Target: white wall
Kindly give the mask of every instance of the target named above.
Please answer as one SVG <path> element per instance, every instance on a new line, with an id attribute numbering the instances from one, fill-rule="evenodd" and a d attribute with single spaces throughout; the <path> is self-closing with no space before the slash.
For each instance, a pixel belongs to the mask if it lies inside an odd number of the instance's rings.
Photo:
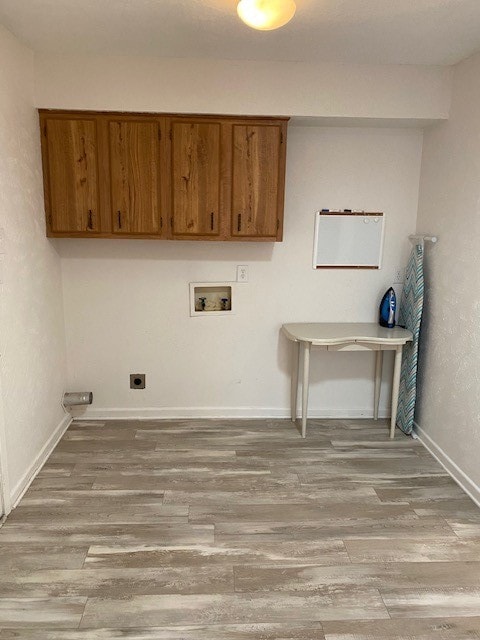
<path id="1" fill-rule="evenodd" d="M 36 106 L 47 108 L 214 113 L 349 118 L 434 120 L 448 117 L 451 92 L 451 71 L 450 67 L 401 65 L 344 65 L 246 61 L 72 56 L 37 54 L 35 59 L 36 73 Z"/>
<path id="2" fill-rule="evenodd" d="M 457 465 L 473 482 L 480 488 L 480 468 L 478 462 L 480 447 L 480 341 L 479 337 L 480 289 L 479 281 L 480 267 L 480 98 L 480 54 L 459 64 L 455 69 L 451 115 L 449 122 L 426 131 L 422 165 L 418 226 L 419 231 L 432 233 L 439 236 L 438 245 L 427 248 L 426 271 L 428 285 L 423 331 L 424 338 L 421 351 L 419 401 L 416 420 L 431 446 L 449 464 Z"/>
<path id="3" fill-rule="evenodd" d="M 0 226 L 4 231 L 5 238 L 2 259 L 3 285 L 1 295 L 1 381 L 5 434 L 3 451 L 8 461 L 9 496 L 14 500 L 23 489 L 46 447 L 65 417 L 60 405 L 66 373 L 66 360 L 59 256 L 45 236 L 38 117 L 33 105 L 33 54 L 25 48 L 8 32 L 0 26 Z"/>
<path id="4" fill-rule="evenodd" d="M 284 243 L 279 244 L 249 243 L 183 243 L 131 240 L 57 240 L 62 260 L 70 389 L 92 389 L 96 400 L 91 410 L 98 415 L 217 415 L 268 416 L 287 415 L 290 357 L 289 343 L 278 334 L 283 321 L 376 321 L 379 299 L 391 282 L 395 268 L 405 262 L 409 248 L 407 236 L 415 230 L 422 140 L 421 130 L 306 128 L 289 129 Z M 311 266 L 314 212 L 325 205 L 385 211 L 387 218 L 384 270 L 379 271 L 314 271 Z M 373 355 L 321 353 L 313 359 L 311 412 L 329 416 L 372 415 Z M 188 282 L 234 279 L 236 264 L 249 264 L 250 282 L 238 286 L 238 313 L 233 317 L 189 318 Z M 129 391 L 129 373 L 147 373 L 147 390 Z M 382 398 L 383 413 L 387 413 L 388 388 Z M 385 380 L 391 372 L 386 366 Z"/>

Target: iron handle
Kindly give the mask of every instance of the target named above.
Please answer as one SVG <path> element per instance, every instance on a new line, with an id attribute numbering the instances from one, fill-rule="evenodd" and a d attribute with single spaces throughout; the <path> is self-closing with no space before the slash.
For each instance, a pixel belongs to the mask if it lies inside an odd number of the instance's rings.
<path id="1" fill-rule="evenodd" d="M 119 210 L 117 213 L 118 228 L 121 229 L 122 229 L 121 211 Z"/>
<path id="2" fill-rule="evenodd" d="M 89 230 L 93 230 L 93 214 L 91 208 L 88 213 L 88 228 Z"/>
<path id="3" fill-rule="evenodd" d="M 211 225 L 211 229 L 213 232 L 214 228 L 214 212 L 211 212 L 210 218 L 212 219 L 210 219 Z"/>
<path id="4" fill-rule="evenodd" d="M 238 214 L 237 225 L 237 231 L 240 232 L 241 230 L 241 214 Z"/>

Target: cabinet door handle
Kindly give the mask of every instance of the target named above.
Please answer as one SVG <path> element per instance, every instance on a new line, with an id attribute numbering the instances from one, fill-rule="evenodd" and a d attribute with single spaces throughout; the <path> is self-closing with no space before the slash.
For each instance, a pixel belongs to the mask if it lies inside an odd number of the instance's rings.
<path id="1" fill-rule="evenodd" d="M 214 212 L 211 212 L 210 219 L 211 225 L 211 229 L 213 232 L 214 228 Z"/>
<path id="2" fill-rule="evenodd" d="M 122 228 L 121 211 L 118 211 L 117 214 L 118 228 L 120 229 Z"/>
<path id="3" fill-rule="evenodd" d="M 241 229 L 241 225 L 242 226 L 241 222 L 241 218 L 242 218 L 241 214 L 238 214 L 237 225 L 237 229 L 240 233 Z"/>
<path id="4" fill-rule="evenodd" d="M 93 215 L 92 210 L 89 210 L 88 217 L 88 228 L 89 230 L 93 230 Z"/>

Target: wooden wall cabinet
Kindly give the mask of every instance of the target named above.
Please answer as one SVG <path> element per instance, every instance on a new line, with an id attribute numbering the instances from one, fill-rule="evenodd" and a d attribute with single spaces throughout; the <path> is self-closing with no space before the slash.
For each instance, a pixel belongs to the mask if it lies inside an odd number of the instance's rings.
<path id="1" fill-rule="evenodd" d="M 45 200 L 47 215 L 47 227 L 49 234 L 62 233 L 71 233 L 75 235 L 88 235 L 98 230 L 99 193 L 97 124 L 95 118 L 73 118 L 68 120 L 49 116 L 42 122 L 42 148 L 44 161 Z"/>
<path id="2" fill-rule="evenodd" d="M 117 119 L 108 121 L 110 181 L 110 190 L 113 232 L 120 235 L 151 234 L 160 234 L 163 225 L 160 203 L 161 188 L 160 167 L 160 151 L 161 131 L 159 122 L 146 120 Z"/>
<path id="3" fill-rule="evenodd" d="M 77 112 L 40 110 L 40 116 L 47 230 L 49 237 L 100 237 L 151 238 L 176 240 L 277 241 L 282 240 L 287 118 L 247 118 L 227 116 L 198 116 Z"/>
<path id="4" fill-rule="evenodd" d="M 184 239 L 205 237 L 218 238 L 223 230 L 220 223 L 221 213 L 225 205 L 223 171 L 224 173 L 224 151 L 222 123 L 218 121 L 181 118 L 170 120 L 171 146 L 171 231 L 174 238 Z"/>
<path id="5" fill-rule="evenodd" d="M 280 226 L 280 217 L 279 212 L 283 210 L 283 196 L 284 186 L 282 177 L 284 173 L 282 153 L 282 126 L 268 125 L 233 124 L 232 163 L 232 213 L 231 230 L 232 236 L 240 238 L 253 238 L 262 237 L 276 239 Z"/>

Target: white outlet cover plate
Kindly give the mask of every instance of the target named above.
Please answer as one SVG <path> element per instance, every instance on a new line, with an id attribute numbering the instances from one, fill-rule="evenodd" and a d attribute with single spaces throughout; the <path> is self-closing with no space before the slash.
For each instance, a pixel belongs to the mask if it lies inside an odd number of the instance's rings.
<path id="1" fill-rule="evenodd" d="M 237 268 L 237 282 L 244 282 L 242 283 L 248 282 L 248 266 L 246 265 L 238 265 Z"/>

